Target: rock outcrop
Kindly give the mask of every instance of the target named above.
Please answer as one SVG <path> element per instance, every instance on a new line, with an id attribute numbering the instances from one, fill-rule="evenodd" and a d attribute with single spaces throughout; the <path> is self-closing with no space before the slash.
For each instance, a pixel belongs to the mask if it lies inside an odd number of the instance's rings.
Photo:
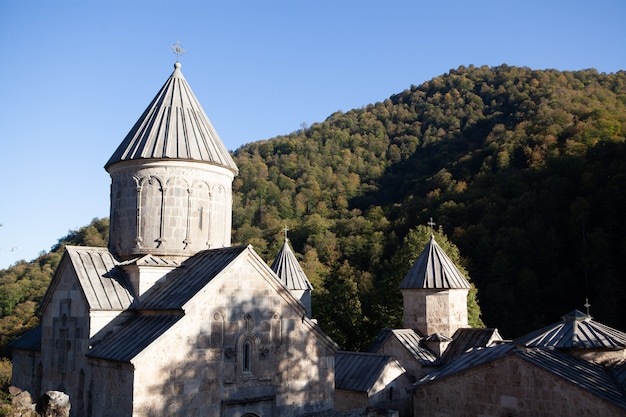
<path id="1" fill-rule="evenodd" d="M 39 400 L 37 403 L 36 411 L 43 417 L 69 417 L 71 405 L 69 399 L 69 395 L 59 391 L 51 391 L 46 392 Z"/>

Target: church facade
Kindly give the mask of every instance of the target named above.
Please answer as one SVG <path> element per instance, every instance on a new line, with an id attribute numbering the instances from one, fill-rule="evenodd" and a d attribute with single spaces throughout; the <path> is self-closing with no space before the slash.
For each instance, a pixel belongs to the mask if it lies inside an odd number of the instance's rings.
<path id="1" fill-rule="evenodd" d="M 42 324 L 13 343 L 13 384 L 32 393 L 35 399 L 48 390 L 59 390 L 70 394 L 72 416 L 104 417 L 139 416 L 288 416 L 332 409 L 334 385 L 334 357 L 337 347 L 310 317 L 310 286 L 300 278 L 298 288 L 289 288 L 289 271 L 276 273 L 248 246 L 231 247 L 232 183 L 238 169 L 182 74 L 178 61 L 170 77 L 105 166 L 112 179 L 109 248 L 67 247 L 41 306 Z M 287 256 L 291 253 L 285 240 Z M 289 257 L 278 264 L 291 262 Z"/>

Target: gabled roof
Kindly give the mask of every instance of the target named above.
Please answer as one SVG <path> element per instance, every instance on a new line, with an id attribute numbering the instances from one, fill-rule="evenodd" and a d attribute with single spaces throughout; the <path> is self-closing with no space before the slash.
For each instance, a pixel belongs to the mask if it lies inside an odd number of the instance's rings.
<path id="1" fill-rule="evenodd" d="M 177 61 L 173 72 L 145 111 L 105 165 L 105 169 L 118 162 L 143 159 L 174 159 L 203 162 L 224 167 L 237 174 L 238 168 L 198 101 L 180 70 L 181 65 Z"/>
<path id="2" fill-rule="evenodd" d="M 127 277 L 121 269 L 117 267 L 118 262 L 106 248 L 100 248 L 71 246 L 66 247 L 66 251 L 72 262 L 90 307 L 93 310 L 123 310 L 129 307 L 134 300 L 132 287 Z"/>
<path id="3" fill-rule="evenodd" d="M 521 337 L 514 340 L 516 344 L 531 347 L 574 348 L 597 349 L 626 349 L 626 334 L 618 330 L 597 322 L 593 321 L 591 317 L 577 310 L 575 310 L 562 317 L 562 321 L 550 325 Z"/>
<path id="4" fill-rule="evenodd" d="M 211 249 L 199 252 L 185 261 L 176 269 L 167 274 L 164 279 L 160 280 L 144 293 L 139 308 L 144 309 L 164 310 L 173 309 L 181 309 L 184 305 L 188 301 L 203 288 L 229 264 L 251 246 L 237 246 L 215 249 Z"/>
<path id="5" fill-rule="evenodd" d="M 441 359 L 442 362 L 447 362 L 462 354 L 469 349 L 481 347 L 488 347 L 497 342 L 503 340 L 497 329 L 493 328 L 461 328 L 456 330 L 452 337 L 452 341 L 445 351 Z"/>
<path id="6" fill-rule="evenodd" d="M 47 305 L 60 277 L 69 265 L 74 269 L 83 293 L 90 310 L 110 310 L 119 311 L 124 310 L 132 304 L 134 297 L 132 286 L 126 274 L 118 267 L 119 263 L 111 253 L 106 248 L 98 247 L 66 246 L 64 255 L 42 302 L 42 309 Z"/>
<path id="7" fill-rule="evenodd" d="M 277 255 L 271 266 L 271 268 L 277 275 L 282 283 L 290 290 L 306 290 L 310 291 L 312 287 L 307 277 L 290 247 L 287 238 L 286 238 L 283 246 Z"/>
<path id="8" fill-rule="evenodd" d="M 118 330 L 107 335 L 96 344 L 92 348 L 86 355 L 90 357 L 123 362 L 128 362 L 150 345 L 182 318 L 184 314 L 180 311 L 160 314 L 143 314 L 139 312 L 125 322 Z"/>
<path id="9" fill-rule="evenodd" d="M 452 261 L 434 239 L 431 235 L 431 239 L 415 262 L 413 266 L 406 275 L 399 287 L 401 289 L 467 289 L 471 288 L 470 284 Z"/>
<path id="10" fill-rule="evenodd" d="M 579 388 L 599 397 L 610 401 L 620 407 L 626 409 L 626 399 L 617 380 L 613 377 L 601 366 L 566 354 L 557 350 L 534 348 L 518 348 L 511 342 L 490 347 L 473 349 L 467 352 L 420 379 L 415 385 L 416 386 L 442 380 L 453 375 L 484 365 L 509 356 L 516 356 L 550 373 L 566 380 Z"/>
<path id="11" fill-rule="evenodd" d="M 371 352 L 378 352 L 389 339 L 393 337 L 403 346 L 416 361 L 422 365 L 426 365 L 431 364 L 436 361 L 437 357 L 427 349 L 420 344 L 421 338 L 413 329 L 396 329 L 384 328 L 379 334 L 372 345 L 369 350 Z"/>
<path id="12" fill-rule="evenodd" d="M 372 353 L 354 352 L 340 351 L 335 354 L 335 389 L 338 389 L 370 393 L 383 373 L 386 367 L 393 366 L 397 368 L 400 373 L 405 373 L 404 368 L 391 356 Z"/>
<path id="13" fill-rule="evenodd" d="M 490 362 L 504 356 L 515 349 L 515 345 L 509 343 L 486 348 L 477 348 L 471 349 L 453 360 L 446 363 L 439 368 L 423 377 L 415 384 L 418 385 L 428 382 L 441 379 Z"/>
<path id="14" fill-rule="evenodd" d="M 15 349 L 20 349 L 34 351 L 41 351 L 41 336 L 42 328 L 41 324 L 40 324 L 24 333 L 18 338 L 10 343 L 8 347 Z"/>
<path id="15" fill-rule="evenodd" d="M 141 301 L 136 303 L 130 311 L 131 316 L 122 324 L 116 322 L 102 329 L 100 334 L 95 337 L 98 341 L 89 352 L 88 356 L 112 361 L 129 362 L 185 316 L 184 305 L 220 274 L 227 270 L 229 265 L 245 252 L 249 252 L 257 264 L 267 269 L 268 281 L 278 290 L 282 292 L 288 302 L 292 302 L 296 308 L 303 308 L 292 295 L 278 283 L 267 265 L 253 250 L 251 245 L 204 250 L 197 253 L 188 259 L 145 292 Z M 302 323 L 312 329 L 315 337 L 335 351 L 337 346 L 314 322 L 303 314 Z M 233 279 L 239 279 L 234 274 Z"/>

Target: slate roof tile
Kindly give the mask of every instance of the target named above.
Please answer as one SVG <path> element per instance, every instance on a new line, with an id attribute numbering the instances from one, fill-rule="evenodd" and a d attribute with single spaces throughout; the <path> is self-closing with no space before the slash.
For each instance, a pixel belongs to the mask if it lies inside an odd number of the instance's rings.
<path id="1" fill-rule="evenodd" d="M 397 366 L 404 372 L 404 368 L 394 359 L 388 355 L 383 355 L 372 353 L 356 352 L 340 351 L 335 354 L 335 388 L 338 389 L 362 392 L 369 392 L 374 386 L 382 374 L 385 368 L 391 364 Z"/>

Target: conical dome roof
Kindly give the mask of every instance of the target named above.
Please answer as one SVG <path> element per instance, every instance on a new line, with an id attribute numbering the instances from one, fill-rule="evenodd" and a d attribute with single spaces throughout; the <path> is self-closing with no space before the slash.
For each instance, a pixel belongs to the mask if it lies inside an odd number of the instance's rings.
<path id="1" fill-rule="evenodd" d="M 516 344 L 529 347 L 560 348 L 584 348 L 607 349 L 622 349 L 626 348 L 626 334 L 620 331 L 603 324 L 593 321 L 591 316 L 585 314 L 578 310 L 575 310 L 562 317 L 562 321 L 550 325 L 514 340 Z"/>
<path id="2" fill-rule="evenodd" d="M 143 159 L 175 159 L 204 162 L 224 167 L 238 174 L 238 168 L 211 123 L 191 89 L 180 70 L 181 65 L 177 61 L 173 72 L 143 114 L 106 164 L 105 168 L 119 162 Z"/>
<path id="3" fill-rule="evenodd" d="M 471 288 L 470 284 L 452 261 L 434 239 L 432 235 L 429 242 L 401 283 L 399 289 L 467 289 Z"/>
<path id="4" fill-rule="evenodd" d="M 271 268 L 278 276 L 283 284 L 290 290 L 311 290 L 312 288 L 310 283 L 290 247 L 286 237 L 284 244 L 271 266 Z"/>

